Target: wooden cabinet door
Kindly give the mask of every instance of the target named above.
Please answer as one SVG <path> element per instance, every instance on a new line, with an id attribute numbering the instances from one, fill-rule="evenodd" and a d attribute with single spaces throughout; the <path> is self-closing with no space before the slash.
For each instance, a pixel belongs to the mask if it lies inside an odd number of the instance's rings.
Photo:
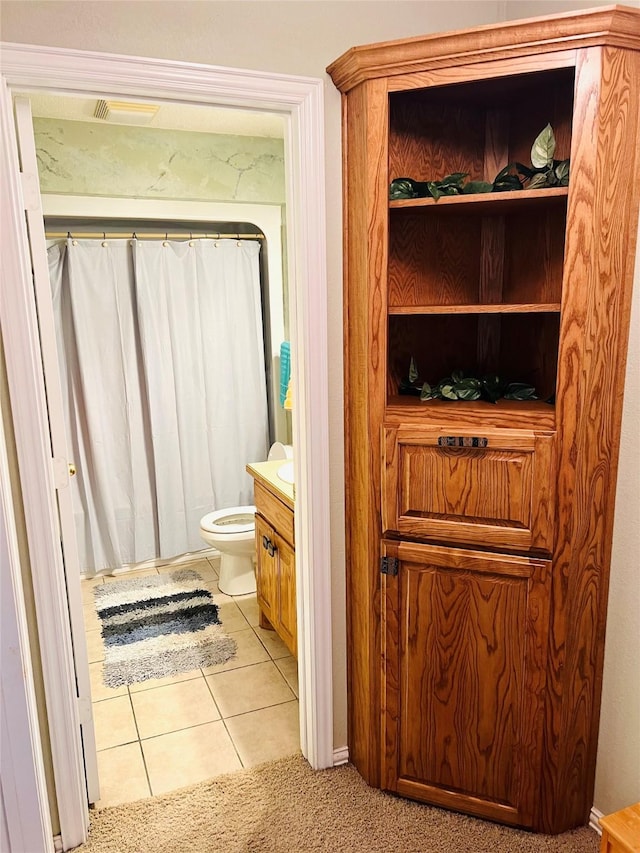
<path id="1" fill-rule="evenodd" d="M 275 548 L 275 534 L 272 527 L 257 513 L 255 519 L 256 543 L 256 572 L 257 598 L 259 606 L 262 612 L 272 625 L 277 617 L 277 566 L 275 553 L 270 553 L 267 543 L 271 542 Z"/>
<path id="2" fill-rule="evenodd" d="M 277 631 L 289 649 L 292 655 L 297 658 L 297 633 L 296 626 L 297 622 L 296 599 L 295 556 L 293 549 L 281 537 L 277 537 L 278 579 L 278 622 Z"/>
<path id="3" fill-rule="evenodd" d="M 382 787 L 406 796 L 515 825 L 532 826 L 539 783 L 548 624 L 548 593 L 551 563 L 544 560 L 384 540 L 382 553 L 397 560 L 398 574 L 382 575 L 382 704 L 383 708 Z"/>
<path id="4" fill-rule="evenodd" d="M 510 430 L 478 427 L 478 433 L 454 427 L 419 427 L 402 425 L 385 427 L 383 431 L 383 462 L 382 495 L 383 531 L 396 531 L 404 537 L 411 536 L 497 548 L 510 547 L 551 552 L 553 543 L 553 435 L 524 430 Z"/>

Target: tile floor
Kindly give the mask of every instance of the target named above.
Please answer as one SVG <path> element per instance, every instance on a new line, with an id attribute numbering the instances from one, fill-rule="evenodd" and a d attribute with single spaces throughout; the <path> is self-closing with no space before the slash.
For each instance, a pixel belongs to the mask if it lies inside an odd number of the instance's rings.
<path id="1" fill-rule="evenodd" d="M 102 681 L 103 648 L 98 617 L 94 609 L 93 586 L 119 579 L 102 577 L 82 582 L 101 793 L 100 806 L 113 805 L 167 792 L 227 772 L 295 753 L 299 748 L 297 663 L 275 633 L 258 627 L 258 608 L 255 596 L 229 597 L 218 590 L 217 559 L 204 559 L 192 563 L 137 572 L 137 576 L 188 567 L 197 570 L 212 593 L 225 631 L 237 640 L 237 656 L 225 664 L 114 689 L 105 687 Z"/>

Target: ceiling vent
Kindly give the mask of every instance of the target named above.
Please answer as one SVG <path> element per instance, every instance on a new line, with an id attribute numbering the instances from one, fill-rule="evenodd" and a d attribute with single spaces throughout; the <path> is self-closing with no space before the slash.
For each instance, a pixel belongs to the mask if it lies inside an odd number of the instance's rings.
<path id="1" fill-rule="evenodd" d="M 106 121 L 134 125 L 141 125 L 148 124 L 153 118 L 159 110 L 159 106 L 151 104 L 125 102 L 99 99 L 97 102 L 93 117 Z"/>

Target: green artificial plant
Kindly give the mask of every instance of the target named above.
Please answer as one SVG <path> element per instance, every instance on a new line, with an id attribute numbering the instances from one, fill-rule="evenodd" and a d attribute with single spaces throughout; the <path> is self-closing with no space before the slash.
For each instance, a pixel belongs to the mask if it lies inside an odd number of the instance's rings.
<path id="1" fill-rule="evenodd" d="M 570 160 L 554 160 L 556 141 L 551 125 L 547 124 L 534 141 L 531 151 L 531 166 L 526 166 L 518 162 L 508 163 L 496 176 L 493 182 L 481 181 L 467 181 L 468 173 L 458 171 L 439 180 L 419 181 L 406 177 L 394 179 L 391 183 L 389 195 L 391 200 L 427 197 L 432 196 L 436 201 L 443 196 L 498 192 L 568 186 Z"/>

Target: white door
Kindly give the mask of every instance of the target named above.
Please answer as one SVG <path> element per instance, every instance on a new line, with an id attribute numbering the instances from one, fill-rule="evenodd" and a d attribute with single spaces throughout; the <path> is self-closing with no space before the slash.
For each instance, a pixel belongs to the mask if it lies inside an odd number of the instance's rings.
<path id="1" fill-rule="evenodd" d="M 52 301 L 48 270 L 45 235 L 30 102 L 27 97 L 19 96 L 14 99 L 14 110 L 31 258 L 45 383 L 58 508 L 60 537 L 63 555 L 72 639 L 88 798 L 89 802 L 96 802 L 99 798 L 96 744 L 91 702 L 89 669 L 80 583 L 80 571 L 69 483 L 72 470 L 68 455 Z"/>

